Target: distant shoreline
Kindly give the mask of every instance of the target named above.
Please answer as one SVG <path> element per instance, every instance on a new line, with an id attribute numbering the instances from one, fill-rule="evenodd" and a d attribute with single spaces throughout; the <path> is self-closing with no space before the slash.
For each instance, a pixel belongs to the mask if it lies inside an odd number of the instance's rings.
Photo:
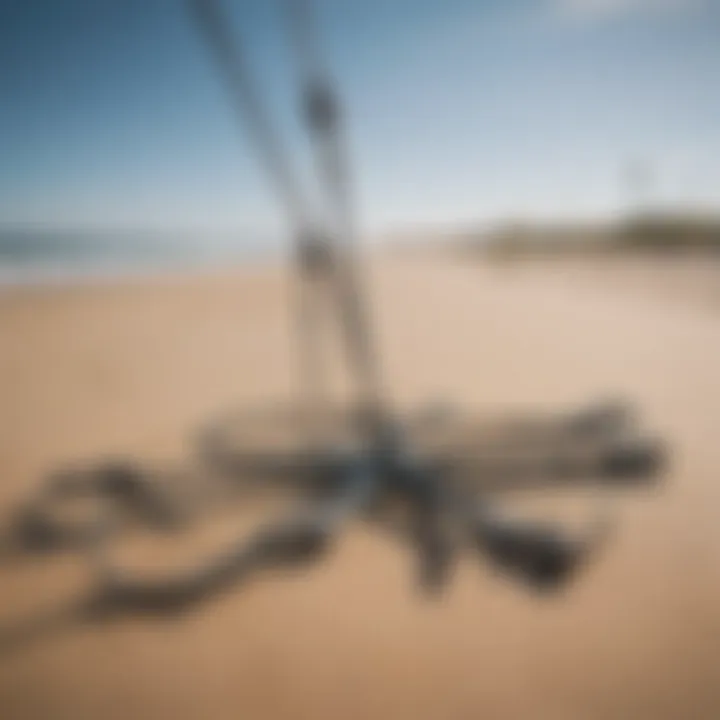
<path id="1" fill-rule="evenodd" d="M 62 285 L 143 279 L 202 273 L 238 267 L 264 265 L 280 261 L 289 249 L 280 242 L 249 233 L 185 233 L 102 233 L 38 230 L 18 230 L 0 229 L 0 287 Z"/>
<path id="2" fill-rule="evenodd" d="M 250 268 L 263 268 L 281 263 L 284 259 L 276 254 L 262 256 L 253 256 L 245 258 L 234 257 L 229 260 L 206 263 L 176 263 L 116 266 L 72 267 L 47 266 L 26 267 L 8 266 L 0 261 L 0 290 L 18 288 L 39 288 L 103 284 L 112 283 L 141 282 L 220 274 Z"/>

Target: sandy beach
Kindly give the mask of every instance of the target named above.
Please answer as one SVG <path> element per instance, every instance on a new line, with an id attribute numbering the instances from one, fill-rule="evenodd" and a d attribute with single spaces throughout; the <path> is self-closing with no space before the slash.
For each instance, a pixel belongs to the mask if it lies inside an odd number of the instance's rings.
<path id="1" fill-rule="evenodd" d="M 305 719 L 354 718 L 591 720 L 720 718 L 720 444 L 716 436 L 720 408 L 720 269 L 701 260 L 668 290 L 668 268 L 564 268 L 540 263 L 498 267 L 428 252 L 373 259 L 368 278 L 388 391 L 399 407 L 411 408 L 439 398 L 491 416 L 513 410 L 570 408 L 598 398 L 619 397 L 635 400 L 644 422 L 672 446 L 672 466 L 661 489 L 627 492 L 618 504 L 620 527 L 602 554 L 562 596 L 538 599 L 467 557 L 442 602 L 418 598 L 407 549 L 362 529 L 350 530 L 328 560 L 305 574 L 263 579 L 174 622 L 126 620 L 101 627 L 84 626 L 0 661 L 0 716 L 5 720 L 32 718 L 174 718 Z M 198 423 L 227 409 L 293 398 L 297 390 L 289 274 L 280 267 L 255 267 L 212 274 L 57 286 L 0 288 L 0 508 L 3 518 L 51 470 L 67 462 L 124 454 L 160 463 L 180 456 Z M 34 607 L 49 606 L 81 592 L 88 578 L 71 561 L 61 560 L 29 568 L 2 568 L 0 622 Z"/>

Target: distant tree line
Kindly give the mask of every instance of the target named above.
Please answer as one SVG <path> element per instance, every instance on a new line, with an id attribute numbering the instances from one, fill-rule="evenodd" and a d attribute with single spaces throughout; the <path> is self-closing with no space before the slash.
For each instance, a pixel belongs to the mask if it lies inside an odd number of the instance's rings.
<path id="1" fill-rule="evenodd" d="M 720 218 L 707 218 L 677 215 L 645 214 L 630 217 L 615 223 L 558 224 L 509 223 L 490 232 L 482 237 L 471 237 L 466 235 L 461 244 L 469 250 L 483 250 L 492 256 L 505 257 L 533 257 L 600 254 L 637 251 L 705 251 L 720 252 Z"/>

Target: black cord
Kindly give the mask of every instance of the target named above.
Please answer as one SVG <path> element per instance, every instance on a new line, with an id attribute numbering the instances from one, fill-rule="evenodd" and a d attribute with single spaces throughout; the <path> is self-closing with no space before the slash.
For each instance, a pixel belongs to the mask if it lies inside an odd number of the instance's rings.
<path id="1" fill-rule="evenodd" d="M 284 0 L 290 44 L 297 64 L 301 98 L 301 112 L 313 145 L 317 175 L 326 197 L 326 210 L 337 259 L 337 266 L 331 278 L 350 361 L 357 376 L 363 403 L 376 415 L 380 414 L 382 405 L 379 365 L 374 349 L 369 325 L 368 312 L 361 293 L 357 254 L 357 233 L 350 188 L 348 155 L 339 100 L 330 77 L 322 63 L 316 31 L 317 24 L 309 0 Z"/>
<path id="2" fill-rule="evenodd" d="M 229 30 L 229 23 L 215 0 L 188 0 L 192 15 L 214 57 L 239 117 L 257 149 L 262 162 L 287 214 L 292 230 L 309 227 L 310 219 L 305 198 L 287 160 L 288 155 L 264 105 L 260 95 L 249 74 L 241 43 Z"/>
<path id="3" fill-rule="evenodd" d="M 353 251 L 355 232 L 350 198 L 348 163 L 343 148 L 338 102 L 328 77 L 321 67 L 310 8 L 307 2 L 286 2 L 290 32 L 300 72 L 301 92 L 304 110 L 303 114 L 315 151 L 317 171 L 326 196 L 325 223 L 315 219 L 291 169 L 286 152 L 258 92 L 249 75 L 241 44 L 233 35 L 218 3 L 213 0 L 191 0 L 193 14 L 217 61 L 240 116 L 256 147 L 284 207 L 296 237 L 300 259 L 301 284 L 314 286 L 300 289 L 298 317 L 305 382 L 315 388 L 309 392 L 317 399 L 319 355 L 315 347 L 318 343 L 317 318 L 320 312 L 317 287 L 324 282 L 333 290 L 350 362 L 358 380 L 363 404 L 377 416 L 381 405 L 378 365 L 372 346 L 366 310 L 360 292 L 356 258 Z M 318 254 L 318 249 L 330 256 L 330 260 L 308 272 L 308 255 Z"/>

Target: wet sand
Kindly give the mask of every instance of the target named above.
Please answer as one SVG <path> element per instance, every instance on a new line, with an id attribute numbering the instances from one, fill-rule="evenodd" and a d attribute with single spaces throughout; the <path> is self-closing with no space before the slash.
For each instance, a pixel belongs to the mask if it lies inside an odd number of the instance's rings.
<path id="1" fill-rule="evenodd" d="M 537 598 L 492 573 L 472 556 L 465 559 L 445 599 L 432 603 L 417 596 L 408 550 L 360 528 L 350 531 L 327 561 L 304 575 L 266 577 L 177 621 L 123 621 L 102 628 L 84 626 L 0 661 L 0 717 L 5 718 L 369 718 L 525 718 L 555 720 L 720 717 L 720 444 L 716 436 L 720 407 L 720 318 L 712 306 L 667 299 L 658 273 L 644 272 L 654 292 L 632 292 L 605 271 L 592 271 L 593 279 L 539 265 L 502 269 L 431 254 L 374 262 L 370 279 L 387 384 L 398 405 L 409 408 L 440 397 L 482 413 L 561 408 L 612 395 L 635 399 L 646 423 L 672 443 L 673 465 L 662 490 L 627 493 L 619 504 L 620 529 L 598 559 L 558 598 Z M 38 289 L 0 289 L 0 508 L 3 513 L 29 493 L 43 473 L 64 463 L 97 455 L 128 454 L 154 460 L 174 459 L 183 451 L 189 430 L 221 410 L 291 397 L 296 390 L 288 282 L 282 270 L 256 268 L 218 275 Z M 42 604 L 51 605 L 81 591 L 87 578 L 72 562 L 62 561 L 26 570 L 4 569 L 0 583 L 0 621 Z"/>

